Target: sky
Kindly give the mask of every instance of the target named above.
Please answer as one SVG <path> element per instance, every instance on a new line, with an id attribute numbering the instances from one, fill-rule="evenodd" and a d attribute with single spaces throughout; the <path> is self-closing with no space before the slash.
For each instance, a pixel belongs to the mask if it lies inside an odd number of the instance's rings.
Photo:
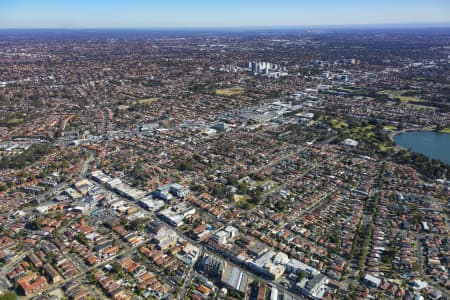
<path id="1" fill-rule="evenodd" d="M 0 0 L 0 28 L 180 28 L 213 27 L 279 27 L 371 24 L 450 23 L 450 0 L 121 0 Z"/>

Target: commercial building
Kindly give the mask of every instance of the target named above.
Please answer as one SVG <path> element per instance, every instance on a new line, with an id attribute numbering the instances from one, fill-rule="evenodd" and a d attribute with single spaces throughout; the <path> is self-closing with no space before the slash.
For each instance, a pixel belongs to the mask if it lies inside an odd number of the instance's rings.
<path id="1" fill-rule="evenodd" d="M 170 192 L 171 186 L 170 184 L 165 184 L 165 185 L 158 187 L 154 192 L 154 196 L 166 201 L 172 199 L 173 196 L 172 196 Z"/>
<path id="2" fill-rule="evenodd" d="M 320 272 L 316 269 L 295 259 L 289 259 L 289 261 L 286 265 L 286 272 L 291 273 L 298 274 L 301 272 L 305 272 L 308 277 L 312 277 L 318 275 Z"/>
<path id="3" fill-rule="evenodd" d="M 179 198 L 182 198 L 188 195 L 189 191 L 188 189 L 177 183 L 172 183 L 170 184 L 166 184 L 159 187 L 154 191 L 154 196 L 166 201 L 171 199 L 172 198 L 172 194 Z"/>
<path id="4" fill-rule="evenodd" d="M 297 284 L 297 287 L 299 287 L 303 295 L 304 295 L 313 299 L 322 299 L 326 291 L 326 285 L 328 284 L 329 280 L 326 276 L 322 274 L 318 274 L 311 279 L 307 281 L 303 280 Z"/>
<path id="5" fill-rule="evenodd" d="M 270 250 L 264 253 L 253 260 L 248 261 L 248 265 L 251 269 L 260 274 L 268 277 L 274 280 L 278 279 L 284 274 L 288 260 L 288 256 L 284 253 L 280 252 L 276 253 Z"/>
<path id="6" fill-rule="evenodd" d="M 211 238 L 213 241 L 220 245 L 225 244 L 229 241 L 232 240 L 234 240 L 238 233 L 238 229 L 235 229 L 237 228 L 231 226 L 227 226 L 226 228 L 215 233 Z"/>
<path id="7" fill-rule="evenodd" d="M 183 223 L 184 225 L 183 219 L 188 216 L 195 214 L 196 210 L 196 209 L 190 206 L 186 203 L 180 203 L 180 204 L 168 208 L 161 211 L 157 213 L 158 218 L 159 217 L 166 222 L 173 226 L 180 227 Z"/>
<path id="8" fill-rule="evenodd" d="M 245 294 L 246 289 L 248 284 L 250 280 L 249 276 L 247 274 L 237 267 L 226 265 L 223 272 L 221 279 L 221 281 L 224 285 L 237 291 L 243 294 Z"/>
<path id="9" fill-rule="evenodd" d="M 140 199 L 138 203 L 139 205 L 147 210 L 152 211 L 156 211 L 160 209 L 164 206 L 165 203 L 163 201 L 155 199 L 151 196 L 147 196 L 141 199 Z"/>
<path id="10" fill-rule="evenodd" d="M 202 270 L 208 274 L 215 277 L 219 277 L 221 276 L 223 271 L 226 264 L 224 261 L 211 255 L 207 255 L 203 256 L 199 264 Z"/>

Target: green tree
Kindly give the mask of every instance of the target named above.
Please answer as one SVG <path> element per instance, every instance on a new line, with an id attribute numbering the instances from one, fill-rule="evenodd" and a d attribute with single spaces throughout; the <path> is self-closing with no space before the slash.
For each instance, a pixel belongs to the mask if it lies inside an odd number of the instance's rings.
<path id="1" fill-rule="evenodd" d="M 118 262 L 115 262 L 111 264 L 112 268 L 112 271 L 117 274 L 121 276 L 122 278 L 123 274 L 123 270 L 121 266 Z"/>
<path id="2" fill-rule="evenodd" d="M 8 292 L 2 295 L 0 295 L 0 300 L 16 300 L 17 298 L 17 296 L 15 292 Z"/>
<path id="3" fill-rule="evenodd" d="M 298 276 L 298 282 L 302 281 L 305 277 L 306 279 L 306 274 L 307 276 L 306 272 L 302 271 L 301 270 Z"/>
<path id="4" fill-rule="evenodd" d="M 76 235 L 76 239 L 82 244 L 86 246 L 89 246 L 89 242 L 88 239 L 82 234 L 80 233 Z"/>

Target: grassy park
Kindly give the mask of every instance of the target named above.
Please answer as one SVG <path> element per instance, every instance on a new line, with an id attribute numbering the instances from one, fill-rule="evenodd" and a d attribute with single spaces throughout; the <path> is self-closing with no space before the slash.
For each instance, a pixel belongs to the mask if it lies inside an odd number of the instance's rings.
<path id="1" fill-rule="evenodd" d="M 358 122 L 353 123 L 340 117 L 330 116 L 321 116 L 321 121 L 326 123 L 338 132 L 339 139 L 349 138 L 354 139 L 358 141 L 363 141 L 377 148 L 382 151 L 387 151 L 393 147 L 385 138 L 385 134 L 379 131 L 382 130 L 375 125 L 369 124 L 365 124 Z M 384 129 L 389 129 L 392 131 L 396 130 L 397 128 L 393 126 L 386 125 L 381 128 Z"/>
<path id="2" fill-rule="evenodd" d="M 450 134 L 450 127 L 447 127 L 438 131 L 441 133 L 446 133 Z"/>
<path id="3" fill-rule="evenodd" d="M 398 99 L 402 102 L 423 102 L 424 100 L 416 96 L 413 95 L 417 93 L 415 90 L 384 90 L 377 93 L 378 94 L 383 95 L 387 95 L 394 99 Z"/>
<path id="4" fill-rule="evenodd" d="M 217 89 L 215 90 L 215 94 L 219 96 L 234 96 L 242 94 L 245 91 L 244 88 L 237 86 L 229 88 Z"/>
<path id="5" fill-rule="evenodd" d="M 151 104 L 159 100 L 159 98 L 155 97 L 151 98 L 147 98 L 138 100 L 136 100 L 132 103 L 135 105 L 146 105 Z"/>
<path id="6" fill-rule="evenodd" d="M 384 130 L 395 131 L 397 130 L 397 127 L 389 125 L 385 125 L 384 128 Z"/>
<path id="7" fill-rule="evenodd" d="M 0 126 L 4 126 L 11 127 L 20 125 L 24 123 L 26 119 L 18 117 L 10 116 L 11 117 L 7 117 L 1 120 L 0 121 Z"/>
<path id="8" fill-rule="evenodd" d="M 20 124 L 24 123 L 25 120 L 22 118 L 11 118 L 13 119 L 8 119 L 5 123 L 8 125 L 12 126 L 16 125 L 20 125 Z"/>

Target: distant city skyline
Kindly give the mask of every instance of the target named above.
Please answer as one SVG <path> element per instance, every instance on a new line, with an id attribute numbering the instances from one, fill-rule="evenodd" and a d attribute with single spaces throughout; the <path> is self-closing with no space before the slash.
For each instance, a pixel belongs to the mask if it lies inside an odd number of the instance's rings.
<path id="1" fill-rule="evenodd" d="M 450 24 L 450 0 L 380 0 L 376 1 L 362 0 L 322 0 L 318 1 L 300 0 L 229 0 L 225 1 L 189 0 L 172 0 L 156 1 L 132 0 L 128 1 L 108 0 L 90 0 L 66 1 L 44 0 L 35 1 L 29 0 L 0 0 L 0 28 L 189 28 L 202 27 L 206 28 L 221 27 L 280 27 L 313 26 L 389 24 Z"/>

